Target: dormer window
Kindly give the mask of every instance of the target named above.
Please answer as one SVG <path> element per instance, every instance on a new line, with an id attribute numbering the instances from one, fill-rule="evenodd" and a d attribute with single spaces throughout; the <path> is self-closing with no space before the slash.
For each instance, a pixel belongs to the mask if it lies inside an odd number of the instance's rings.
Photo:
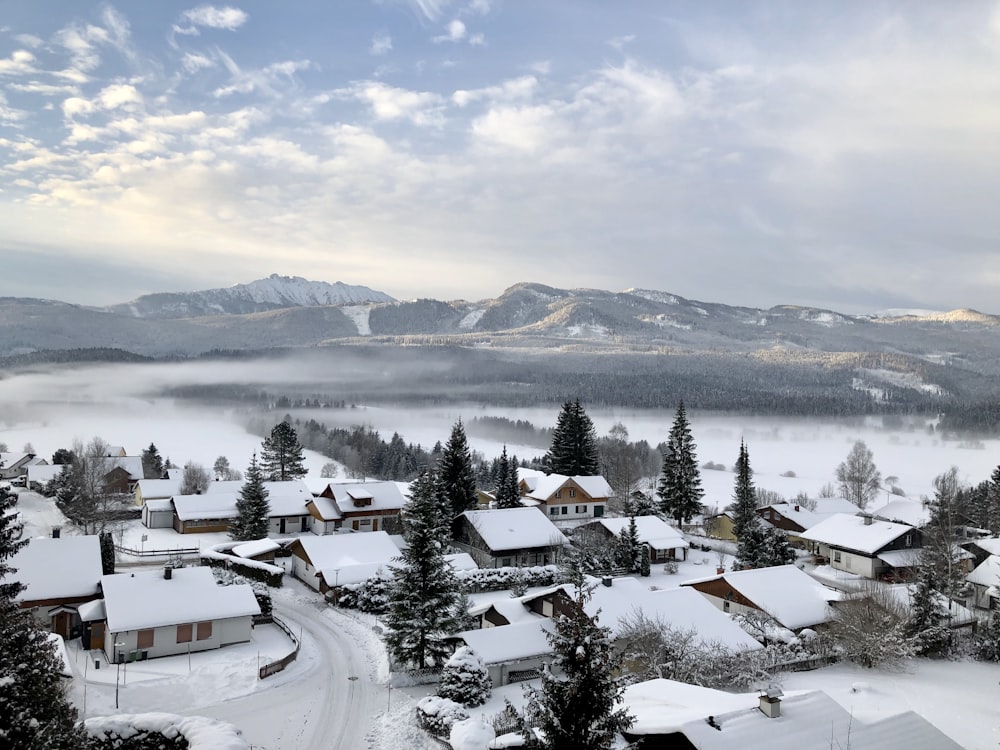
<path id="1" fill-rule="evenodd" d="M 373 497 L 369 492 L 358 490 L 347 492 L 355 507 L 363 507 L 370 506 L 373 501 Z"/>

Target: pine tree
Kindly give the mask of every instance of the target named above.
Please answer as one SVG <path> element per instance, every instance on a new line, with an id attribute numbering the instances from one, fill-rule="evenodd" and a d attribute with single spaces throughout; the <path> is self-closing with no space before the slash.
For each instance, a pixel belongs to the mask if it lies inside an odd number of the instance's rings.
<path id="1" fill-rule="evenodd" d="M 15 569 L 8 563 L 14 554 L 28 542 L 15 539 L 20 531 L 15 516 L 7 513 L 14 505 L 14 497 L 5 487 L 0 487 L 0 642 L 3 646 L 0 650 L 0 746 L 14 750 L 33 750 L 40 747 L 49 750 L 72 750 L 86 746 L 86 738 L 77 720 L 77 711 L 65 698 L 56 652 L 46 634 L 37 624 L 29 610 L 19 608 L 16 598 L 25 587 L 13 579 Z"/>
<path id="2" fill-rule="evenodd" d="M 460 592 L 454 572 L 445 559 L 444 552 L 449 536 L 450 520 L 447 516 L 450 511 L 438 478 L 435 474 L 425 472 L 412 482 L 404 520 L 404 534 L 407 544 L 401 553 L 399 566 L 390 568 L 394 577 L 389 596 L 390 601 L 385 620 L 388 629 L 385 636 L 386 645 L 394 662 L 416 668 L 432 667 L 441 664 L 451 652 L 446 638 L 459 630 Z"/>
<path id="3" fill-rule="evenodd" d="M 281 421 L 272 428 L 270 435 L 263 441 L 261 454 L 260 465 L 263 475 L 271 481 L 285 481 L 302 477 L 308 473 L 304 465 L 304 450 L 297 437 L 296 432 L 288 421 Z"/>
<path id="4" fill-rule="evenodd" d="M 164 471 L 164 465 L 161 457 L 155 444 L 151 442 L 148 448 L 142 451 L 141 457 L 141 461 L 143 469 L 144 478 L 153 479 L 157 479 L 162 478 Z"/>
<path id="5" fill-rule="evenodd" d="M 476 707 L 488 702 L 492 692 L 492 683 L 488 670 L 479 655 L 468 646 L 462 646 L 448 659 L 441 673 L 437 695 L 470 707 Z"/>
<path id="6" fill-rule="evenodd" d="M 476 487 L 472 463 L 472 458 L 462 420 L 460 418 L 453 427 L 449 439 L 443 449 L 439 463 L 439 472 L 442 486 L 452 510 L 452 516 L 456 517 L 466 510 L 475 509 L 477 505 Z"/>
<path id="7" fill-rule="evenodd" d="M 111 532 L 106 531 L 99 534 L 99 540 L 102 563 L 102 571 L 103 575 L 111 575 L 115 573 L 116 559 L 113 538 Z"/>
<path id="8" fill-rule="evenodd" d="M 745 443 L 741 442 L 740 451 L 736 466 L 736 475 L 734 491 L 734 501 L 732 506 L 733 520 L 733 532 L 739 543 L 737 563 L 742 566 L 755 567 L 757 561 L 760 547 L 764 542 L 764 536 L 757 510 L 757 504 L 748 452 Z"/>
<path id="9" fill-rule="evenodd" d="M 599 626 L 597 616 L 588 616 L 584 608 L 590 597 L 590 589 L 578 586 L 576 597 L 564 612 L 555 616 L 555 632 L 547 636 L 554 651 L 553 668 L 543 671 L 541 689 L 533 691 L 529 721 L 537 727 L 538 733 L 528 730 L 526 738 L 528 747 L 550 750 L 605 750 L 612 747 L 618 734 L 628 729 L 634 721 L 625 707 L 617 706 L 624 688 L 614 678 L 620 667 L 620 657 L 615 653 L 609 628 Z"/>
<path id="10" fill-rule="evenodd" d="M 668 437 L 657 494 L 660 498 L 660 509 L 664 516 L 673 517 L 679 527 L 690 520 L 693 516 L 701 512 L 701 501 L 704 495 L 695 452 L 695 445 L 682 401 L 678 407 L 674 421 Z"/>
<path id="11" fill-rule="evenodd" d="M 595 427 L 578 400 L 571 402 L 565 402 L 557 418 L 557 424 L 553 431 L 550 449 L 543 461 L 550 472 L 567 476 L 593 476 L 599 474 L 599 466 Z"/>
<path id="12" fill-rule="evenodd" d="M 248 541 L 266 538 L 269 530 L 269 514 L 268 491 L 263 485 L 263 476 L 255 453 L 254 453 L 236 504 L 237 514 L 229 530 L 230 537 L 237 541 Z"/>
<path id="13" fill-rule="evenodd" d="M 937 602 L 938 595 L 936 590 L 934 569 L 929 566 L 923 566 L 919 569 L 918 578 L 913 587 L 909 615 L 904 625 L 904 634 L 910 639 L 915 653 L 919 655 L 941 653 L 949 648 L 951 641 L 951 634 L 947 624 L 947 613 L 942 611 Z"/>
<path id="14" fill-rule="evenodd" d="M 520 494 L 518 485 L 517 468 L 516 464 L 508 458 L 505 445 L 498 461 L 496 476 L 495 501 L 497 508 L 514 508 L 521 507 Z"/>

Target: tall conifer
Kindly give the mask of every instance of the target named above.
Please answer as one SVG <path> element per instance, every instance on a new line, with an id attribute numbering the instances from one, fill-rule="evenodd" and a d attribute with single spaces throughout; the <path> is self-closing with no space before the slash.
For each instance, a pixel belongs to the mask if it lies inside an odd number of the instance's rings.
<path id="1" fill-rule="evenodd" d="M 453 516 L 457 516 L 466 510 L 474 509 L 477 504 L 475 479 L 473 470 L 471 453 L 462 421 L 460 418 L 453 427 L 449 439 L 443 449 L 439 463 L 439 469 L 442 488 L 450 505 Z"/>
<path id="2" fill-rule="evenodd" d="M 552 473 L 568 476 L 593 476 L 599 474 L 599 463 L 595 427 L 581 405 L 578 398 L 574 401 L 564 403 L 553 431 L 551 446 L 543 461 Z"/>
<path id="3" fill-rule="evenodd" d="M 266 538 L 269 530 L 269 514 L 268 491 L 263 485 L 263 477 L 255 452 L 246 473 L 246 478 L 236 503 L 237 515 L 230 528 L 230 537 L 237 541 L 248 541 Z"/>
<path id="4" fill-rule="evenodd" d="M 701 480 L 695 453 L 695 445 L 682 401 L 678 407 L 674 421 L 668 437 L 657 494 L 660 499 L 660 509 L 664 516 L 673 518 L 678 526 L 688 522 L 695 515 L 701 512 L 701 502 L 704 494 L 701 485 Z"/>

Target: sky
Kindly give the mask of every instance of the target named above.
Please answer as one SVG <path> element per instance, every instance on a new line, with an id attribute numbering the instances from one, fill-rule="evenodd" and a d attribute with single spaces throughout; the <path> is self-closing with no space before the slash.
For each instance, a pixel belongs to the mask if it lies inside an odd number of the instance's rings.
<path id="1" fill-rule="evenodd" d="M 655 289 L 699 300 L 760 307 L 795 303 L 857 313 L 895 308 L 974 309 L 1000 313 L 1000 210 L 1000 4 L 993 2 L 770 0 L 752 3 L 667 0 L 449 0 L 257 1 L 199 5 L 182 2 L 37 0 L 4 4 L 0 27 L 0 296 L 40 297 L 93 305 L 123 302 L 144 293 L 225 287 L 276 273 L 369 286 L 398 298 L 487 299 L 524 280 L 562 288 Z"/>

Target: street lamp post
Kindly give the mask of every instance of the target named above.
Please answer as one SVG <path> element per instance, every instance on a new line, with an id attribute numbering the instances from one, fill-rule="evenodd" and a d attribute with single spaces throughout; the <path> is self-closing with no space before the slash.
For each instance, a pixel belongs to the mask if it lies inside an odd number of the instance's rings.
<path id="1" fill-rule="evenodd" d="M 124 648 L 124 642 L 116 641 L 115 644 L 115 656 L 117 668 L 116 675 L 116 684 L 115 701 L 116 711 L 119 707 L 119 689 L 121 670 L 121 653 L 119 649 Z"/>

